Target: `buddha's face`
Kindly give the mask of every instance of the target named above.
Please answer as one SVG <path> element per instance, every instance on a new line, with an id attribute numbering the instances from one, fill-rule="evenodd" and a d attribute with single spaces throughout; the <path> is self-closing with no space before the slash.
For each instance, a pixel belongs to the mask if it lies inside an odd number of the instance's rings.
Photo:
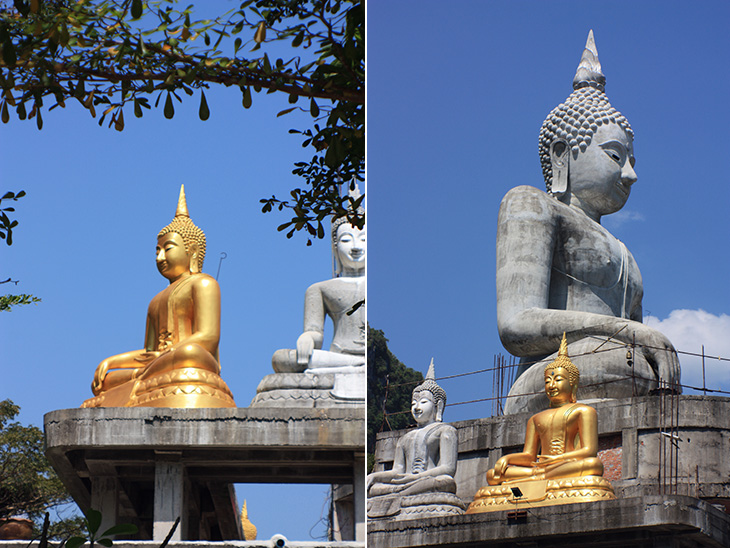
<path id="1" fill-rule="evenodd" d="M 190 259 L 186 251 L 185 244 L 182 237 L 178 233 L 172 232 L 158 237 L 158 242 L 156 248 L 156 261 L 159 272 L 166 278 L 172 282 L 190 270 Z"/>
<path id="2" fill-rule="evenodd" d="M 547 370 L 545 376 L 545 391 L 552 405 L 556 406 L 571 402 L 573 388 L 570 382 L 568 371 L 563 366 Z"/>
<path id="3" fill-rule="evenodd" d="M 361 230 L 345 222 L 339 226 L 337 230 L 336 249 L 340 263 L 345 271 L 359 271 L 365 268 L 366 252 L 366 231 L 365 227 Z"/>
<path id="4" fill-rule="evenodd" d="M 632 184 L 638 179 L 632 165 L 635 163 L 632 138 L 617 124 L 607 124 L 599 127 L 594 134 L 591 142 L 587 149 L 576 157 L 571 156 L 569 166 L 569 189 L 572 196 L 577 199 L 577 205 L 592 217 L 591 213 L 601 216 L 616 212 L 624 206 L 629 196 Z"/>
<path id="5" fill-rule="evenodd" d="M 437 416 L 437 407 L 432 393 L 425 390 L 413 394 L 411 409 L 412 414 L 418 425 L 421 426 L 429 424 L 435 421 Z"/>

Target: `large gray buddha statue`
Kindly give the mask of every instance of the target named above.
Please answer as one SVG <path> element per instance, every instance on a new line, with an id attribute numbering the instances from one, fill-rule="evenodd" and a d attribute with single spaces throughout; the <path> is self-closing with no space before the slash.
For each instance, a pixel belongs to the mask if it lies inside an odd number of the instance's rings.
<path id="1" fill-rule="evenodd" d="M 456 485 L 454 477 L 456 471 L 458 452 L 457 432 L 453 426 L 442 422 L 447 393 L 435 381 L 434 363 L 432 359 L 425 380 L 413 390 L 411 411 L 418 427 L 404 435 L 397 443 L 392 469 L 373 472 L 367 476 L 368 517 L 372 519 L 406 519 L 463 513 L 465 506 L 456 495 Z"/>
<path id="2" fill-rule="evenodd" d="M 625 205 L 637 176 L 634 170 L 633 132 L 626 118 L 611 106 L 604 91 L 605 83 L 591 30 L 573 84 L 574 92 L 548 115 L 540 130 L 539 153 L 548 193 L 527 185 L 510 189 L 500 205 L 497 239 L 497 306 L 499 335 L 506 349 L 521 359 L 518 377 L 510 391 L 505 409 L 507 413 L 535 412 L 545 407 L 543 369 L 556 358 L 563 331 L 567 334 L 568 350 L 583 376 L 582 398 L 620 398 L 647 394 L 658 389 L 660 381 L 678 385 L 681 370 L 675 349 L 662 333 L 642 323 L 642 278 L 635 260 L 624 244 L 601 225 L 601 217 L 617 212 Z"/>
<path id="3" fill-rule="evenodd" d="M 282 405 L 311 407 L 345 404 L 364 404 L 366 388 L 366 328 L 365 290 L 366 286 L 366 228 L 360 229 L 350 224 L 344 216 L 332 222 L 332 244 L 335 267 L 334 278 L 311 285 L 306 291 L 304 307 L 304 328 L 296 343 L 296 348 L 276 350 L 272 358 L 272 366 L 276 374 L 266 376 L 259 385 L 252 406 Z M 322 350 L 326 316 L 331 319 L 334 330 L 329 350 Z M 352 197 L 358 199 L 359 193 L 356 188 Z"/>

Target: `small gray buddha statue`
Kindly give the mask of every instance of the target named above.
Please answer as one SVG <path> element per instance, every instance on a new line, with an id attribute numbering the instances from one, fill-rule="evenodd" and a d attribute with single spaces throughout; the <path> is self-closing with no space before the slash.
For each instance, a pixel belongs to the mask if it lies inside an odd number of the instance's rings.
<path id="1" fill-rule="evenodd" d="M 458 439 L 455 427 L 441 422 L 446 401 L 446 393 L 435 381 L 434 363 L 432 359 L 425 381 L 413 390 L 411 412 L 419 427 L 407 433 L 397 443 L 392 470 L 375 471 L 367 476 L 368 516 L 373 519 L 382 518 L 411 519 L 426 516 L 463 513 L 465 506 L 456 495 L 456 484 L 454 478 L 456 471 L 458 451 Z"/>

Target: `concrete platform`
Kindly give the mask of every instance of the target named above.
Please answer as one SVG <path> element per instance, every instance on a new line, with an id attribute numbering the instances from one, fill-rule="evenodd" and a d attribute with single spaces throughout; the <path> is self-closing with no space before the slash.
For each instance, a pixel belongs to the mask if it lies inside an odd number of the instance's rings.
<path id="1" fill-rule="evenodd" d="M 691 497 L 674 495 L 625 498 L 621 500 L 535 508 L 523 507 L 524 517 L 510 518 L 508 512 L 499 512 L 404 521 L 381 521 L 368 523 L 368 548 L 401 548 L 439 546 L 465 548 L 479 546 L 494 548 L 646 548 L 725 548 L 730 546 L 730 516 L 707 503 Z"/>
<path id="2" fill-rule="evenodd" d="M 666 492 L 691 496 L 730 506 L 730 398 L 688 395 L 675 398 L 675 407 L 671 407 L 669 396 L 663 399 L 658 396 L 590 402 L 598 413 L 599 456 L 605 466 L 604 477 L 610 481 L 618 498 L 660 494 Z M 518 414 L 450 423 L 457 429 L 459 458 L 456 476 L 457 495 L 468 504 L 472 501 L 477 490 L 486 485 L 486 473 L 502 455 L 523 450 L 526 423 L 531 414 Z M 397 439 L 405 432 L 397 431 L 378 434 L 375 452 L 376 460 L 375 470 L 391 469 Z M 673 421 L 677 447 L 673 457 L 670 453 L 670 428 Z"/>
<path id="3" fill-rule="evenodd" d="M 232 483 L 299 483 L 352 484 L 354 492 L 354 540 L 364 540 L 364 502 L 365 418 L 364 409 L 205 409 L 97 408 L 60 410 L 46 414 L 44 419 L 48 459 L 82 511 L 92 507 L 101 511 L 105 520 L 101 528 L 119 522 L 134 522 L 140 529 L 140 539 L 162 540 L 177 516 L 181 516 L 181 524 L 173 540 L 242 540 Z"/>

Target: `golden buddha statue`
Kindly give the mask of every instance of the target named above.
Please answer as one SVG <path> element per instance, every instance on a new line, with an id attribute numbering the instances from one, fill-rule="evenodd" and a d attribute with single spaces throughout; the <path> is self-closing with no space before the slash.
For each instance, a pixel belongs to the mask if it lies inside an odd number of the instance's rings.
<path id="1" fill-rule="evenodd" d="M 236 407 L 231 392 L 219 375 L 218 347 L 220 336 L 220 289 L 215 279 L 201 272 L 206 248 L 205 234 L 191 220 L 188 213 L 184 190 L 182 185 L 176 213 L 172 222 L 160 231 L 157 238 L 156 258 L 158 270 L 169 281 L 169 285 L 151 300 L 148 310 L 144 349 L 118 354 L 101 362 L 95 372 L 92 388 L 95 397 L 85 401 L 82 407 L 166 407 L 189 408 Z"/>
<path id="2" fill-rule="evenodd" d="M 502 456 L 486 475 L 489 486 L 479 490 L 466 513 L 473 513 L 503 510 L 512 507 L 519 502 L 528 502 L 533 506 L 611 499 L 615 498 L 609 482 L 603 478 L 603 465 L 597 455 L 598 449 L 597 416 L 595 409 L 576 400 L 579 377 L 579 372 L 568 356 L 566 338 L 564 333 L 558 355 L 544 370 L 545 390 L 550 403 L 549 408 L 534 415 L 528 420 L 523 451 Z"/>

